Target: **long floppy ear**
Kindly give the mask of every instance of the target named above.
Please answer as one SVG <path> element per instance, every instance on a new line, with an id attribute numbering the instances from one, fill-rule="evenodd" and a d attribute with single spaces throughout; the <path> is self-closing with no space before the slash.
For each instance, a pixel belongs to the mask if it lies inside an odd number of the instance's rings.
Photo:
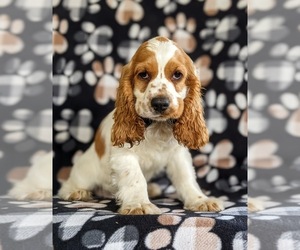
<path id="1" fill-rule="evenodd" d="M 178 141 L 181 144 L 191 149 L 198 149 L 203 146 L 209 141 L 209 137 L 208 130 L 205 123 L 204 116 L 203 108 L 201 102 L 201 84 L 198 78 L 195 73 L 194 66 L 189 69 L 190 73 L 188 76 L 186 84 L 188 88 L 187 96 L 184 100 L 184 108 L 183 113 L 174 125 L 173 132 L 174 136 Z"/>
<path id="2" fill-rule="evenodd" d="M 125 143 L 129 143 L 132 146 L 137 143 L 144 139 L 145 124 L 142 118 L 138 116 L 135 110 L 135 99 L 133 93 L 132 72 L 130 69 L 130 64 L 128 64 L 123 67 L 121 75 L 119 82 L 119 86 L 117 91 L 116 102 L 115 101 L 114 123 L 112 127 L 111 139 L 113 146 L 123 147 Z"/>

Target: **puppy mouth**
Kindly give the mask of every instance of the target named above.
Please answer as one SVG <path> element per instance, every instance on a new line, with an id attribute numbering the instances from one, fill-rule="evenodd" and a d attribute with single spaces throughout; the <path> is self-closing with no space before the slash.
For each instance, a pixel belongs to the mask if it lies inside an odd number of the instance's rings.
<path id="1" fill-rule="evenodd" d="M 165 112 L 161 112 L 153 111 L 152 110 L 151 115 L 145 116 L 140 116 L 144 119 L 148 119 L 149 120 L 162 122 L 171 120 L 175 120 L 179 118 L 176 112 L 172 112 L 171 110 L 166 110 Z"/>
<path id="2" fill-rule="evenodd" d="M 174 124 L 177 120 L 178 119 L 162 118 L 157 118 L 153 119 L 152 117 L 152 119 L 148 118 L 143 118 L 142 116 L 142 118 L 145 123 L 146 127 L 147 127 L 154 123 L 162 123 L 160 122 L 166 123 L 170 125 L 174 125 Z"/>

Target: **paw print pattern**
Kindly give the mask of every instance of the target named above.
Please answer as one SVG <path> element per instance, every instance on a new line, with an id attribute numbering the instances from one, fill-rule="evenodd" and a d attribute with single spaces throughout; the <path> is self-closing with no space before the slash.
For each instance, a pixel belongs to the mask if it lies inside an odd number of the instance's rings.
<path id="1" fill-rule="evenodd" d="M 220 53 L 224 47 L 226 42 L 232 42 L 236 40 L 239 36 L 241 32 L 239 27 L 237 25 L 238 18 L 236 16 L 228 15 L 220 20 L 216 19 L 208 19 L 205 23 L 207 28 L 202 29 L 199 34 L 200 38 L 204 40 L 202 47 L 205 51 L 210 51 L 211 55 L 216 55 Z"/>
<path id="2" fill-rule="evenodd" d="M 69 10 L 71 20 L 74 22 L 77 22 L 81 20 L 86 13 L 87 12 L 90 14 L 94 14 L 98 13 L 101 9 L 100 3 L 99 5 L 100 0 L 87 0 L 81 1 L 67 0 L 63 0 L 63 6 L 68 10 Z"/>
<path id="3" fill-rule="evenodd" d="M 0 7 L 5 7 L 10 5 L 13 1 L 14 0 L 3 0 L 2 2 L 1 0 Z"/>
<path id="4" fill-rule="evenodd" d="M 56 143 L 63 144 L 62 149 L 66 152 L 73 150 L 78 142 L 83 143 L 89 143 L 93 137 L 94 131 L 90 124 L 92 120 L 92 115 L 91 111 L 87 109 L 80 109 L 76 115 L 73 110 L 68 109 L 64 109 L 61 113 L 61 118 L 63 119 L 57 120 L 54 124 L 54 129 L 56 132 L 54 139 Z"/>
<path id="5" fill-rule="evenodd" d="M 167 27 L 160 27 L 158 30 L 158 34 L 172 39 L 173 40 L 188 53 L 192 53 L 195 49 L 197 47 L 197 43 L 195 37 L 192 35 L 195 31 L 197 26 L 196 21 L 194 18 L 189 18 L 187 19 L 184 13 L 178 13 L 175 20 L 173 17 L 167 17 L 165 20 L 165 26 Z"/>
<path id="6" fill-rule="evenodd" d="M 126 40 L 121 42 L 117 50 L 118 53 L 120 57 L 126 60 L 128 63 L 136 51 L 143 41 L 147 40 L 150 36 L 151 35 L 151 31 L 149 27 L 145 27 L 141 28 L 139 24 L 134 24 L 130 27 L 129 32 L 129 36 L 131 40 Z"/>
<path id="7" fill-rule="evenodd" d="M 289 35 L 290 31 L 289 27 L 285 25 L 285 21 L 284 17 L 278 16 L 268 16 L 256 21 L 252 20 L 254 21 L 249 22 L 249 31 L 248 33 L 250 40 L 256 40 L 268 42 L 278 42 L 285 38 Z"/>
<path id="8" fill-rule="evenodd" d="M 74 96 L 78 95 L 81 91 L 81 87 L 78 83 L 82 80 L 83 76 L 83 74 L 80 70 L 75 70 L 76 66 L 75 62 L 73 61 L 66 62 L 66 58 L 61 58 L 59 59 L 58 59 L 56 64 L 55 73 L 53 76 L 53 103 L 56 105 L 62 105 L 66 100 L 68 96 Z"/>
<path id="9" fill-rule="evenodd" d="M 44 26 L 44 29 L 36 32 L 33 36 L 33 39 L 39 43 L 35 46 L 34 45 L 33 53 L 39 56 L 43 56 L 44 58 L 45 63 L 49 65 L 52 65 L 53 48 L 54 48 L 53 43 L 54 42 L 53 39 L 54 39 L 52 31 L 52 24 L 51 22 L 47 22 Z"/>
<path id="10" fill-rule="evenodd" d="M 268 111 L 272 117 L 277 118 L 275 119 L 283 120 L 288 119 L 286 124 L 285 129 L 289 134 L 295 137 L 300 137 L 300 92 L 297 97 L 297 95 L 293 93 L 284 93 L 280 96 L 280 100 L 282 102 L 280 103 L 273 104 L 268 107 Z"/>
<path id="11" fill-rule="evenodd" d="M 203 87 L 207 87 L 210 84 L 214 74 L 213 70 L 210 68 L 211 64 L 211 59 L 209 55 L 203 55 L 201 56 L 195 60 L 195 66 L 199 72 L 200 80 Z"/>
<path id="12" fill-rule="evenodd" d="M 116 96 L 116 91 L 119 84 L 118 80 L 120 76 L 122 68 L 122 64 L 118 64 L 114 65 L 114 61 L 112 57 L 108 57 L 104 59 L 103 65 L 100 61 L 94 61 L 92 64 L 92 71 L 87 71 L 85 74 L 85 78 L 88 84 L 92 86 L 96 85 L 95 91 L 94 93 L 94 97 L 97 103 L 103 105 L 107 104 L 111 100 L 115 100 Z"/>
<path id="13" fill-rule="evenodd" d="M 13 115 L 14 119 L 5 121 L 1 125 L 2 129 L 7 133 L 2 140 L 6 143 L 15 144 L 15 149 L 18 151 L 26 151 L 30 150 L 35 147 L 37 141 L 45 143 L 52 143 L 52 109 L 47 109 L 43 110 L 37 113 L 32 112 L 31 110 L 25 109 L 18 109 L 13 112 L 12 117 Z"/>
<path id="14" fill-rule="evenodd" d="M 245 64 L 247 59 L 247 46 L 244 46 L 242 49 L 237 43 L 233 43 L 229 48 L 228 53 L 229 58 L 231 58 L 231 59 L 223 62 L 218 66 L 217 70 L 217 74 L 216 74 L 219 79 L 225 81 L 225 85 L 229 90 L 234 91 L 238 90 L 242 85 L 243 83 L 247 78 L 247 73 Z"/>
<path id="15" fill-rule="evenodd" d="M 22 63 L 19 58 L 13 58 L 8 61 L 5 67 L 6 74 L 0 75 L 0 103 L 4 105 L 11 106 L 16 104 L 21 101 L 24 95 L 29 96 L 33 96 L 38 95 L 42 92 L 44 88 L 41 84 L 47 77 L 47 73 L 39 70 L 35 70 L 35 63 L 29 60 Z"/>
<path id="16" fill-rule="evenodd" d="M 246 137 L 248 132 L 247 127 L 247 101 L 246 97 L 243 93 L 239 92 L 234 96 L 235 103 L 232 103 L 227 106 L 227 112 L 229 116 L 233 119 L 240 119 L 239 121 L 238 130 L 240 133 L 242 135 Z"/>
<path id="17" fill-rule="evenodd" d="M 194 218 L 188 218 L 183 221 L 175 233 L 174 238 L 173 245 L 174 249 L 194 249 L 196 245 L 198 249 L 206 249 L 208 245 L 213 249 L 221 249 L 221 244 L 222 246 L 221 240 L 217 235 L 211 232 L 211 231 L 214 226 L 216 222 L 214 218 L 192 217 Z M 206 241 L 200 241 L 198 235 L 205 237 Z M 183 234 L 186 237 L 182 237 Z"/>
<path id="18" fill-rule="evenodd" d="M 249 146 L 248 155 L 248 163 L 249 167 L 263 169 L 267 169 L 278 168 L 282 163 L 283 162 L 281 158 L 275 153 L 278 151 L 279 145 L 275 142 L 272 140 L 260 140 L 256 142 Z"/>
<path id="19" fill-rule="evenodd" d="M 141 0 L 106 0 L 107 5 L 112 9 L 117 9 L 116 12 L 115 17 L 117 22 L 121 25 L 126 25 L 131 21 L 135 21 L 135 22 L 139 21 L 143 18 L 144 14 L 144 12 L 143 8 L 140 4 Z"/>
<path id="20" fill-rule="evenodd" d="M 274 59 L 267 61 L 259 63 L 253 68 L 252 72 L 252 76 L 257 80 L 264 81 L 269 89 L 276 91 L 283 91 L 290 87 L 294 82 L 300 82 L 300 63 L 296 61 L 300 61 L 300 46 L 298 45 L 290 48 L 285 44 L 276 44 L 270 49 L 270 54 Z"/>
<path id="21" fill-rule="evenodd" d="M 66 19 L 60 20 L 59 19 L 58 15 L 53 15 L 52 24 L 53 22 L 53 49 L 55 53 L 61 54 L 65 52 L 68 48 L 68 42 L 64 35 L 67 33 L 68 29 L 68 22 Z"/>
<path id="22" fill-rule="evenodd" d="M 269 128 L 270 125 L 269 120 L 262 112 L 268 104 L 269 101 L 267 95 L 262 93 L 257 93 L 259 94 L 253 95 L 249 90 L 248 97 L 248 111 L 249 115 L 248 124 L 248 131 L 251 133 L 255 134 L 259 134 L 265 131 Z"/>
<path id="23" fill-rule="evenodd" d="M 102 57 L 109 55 L 112 52 L 113 48 L 112 42 L 110 40 L 113 34 L 111 27 L 104 25 L 96 28 L 94 24 L 90 22 L 82 22 L 82 32 L 81 30 L 75 33 L 75 39 L 79 44 L 75 45 L 74 51 L 76 55 L 80 55 L 82 60 L 83 64 L 87 64 L 91 62 L 94 58 L 95 54 Z"/>
<path id="24" fill-rule="evenodd" d="M 201 0 L 199 1 L 204 2 L 204 8 L 203 8 L 206 15 L 210 16 L 214 16 L 218 14 L 220 10 L 221 11 L 226 11 L 231 7 L 232 3 L 232 1 L 230 0 Z"/>
<path id="25" fill-rule="evenodd" d="M 225 94 L 222 93 L 217 96 L 216 91 L 212 89 L 207 92 L 205 97 L 206 99 L 206 104 L 208 108 L 206 112 L 207 112 L 207 125 L 209 132 L 210 136 L 214 133 L 218 133 L 219 134 L 224 132 L 227 127 L 227 119 L 226 119 L 221 111 L 223 110 L 226 104 L 227 100 Z"/>
<path id="26" fill-rule="evenodd" d="M 176 1 L 166 0 L 167 1 L 156 0 L 155 3 L 156 7 L 159 9 L 163 9 L 163 12 L 167 15 L 176 11 L 177 7 L 177 4 L 184 5 L 185 5 L 189 4 L 191 0 L 174 0 Z"/>
<path id="27" fill-rule="evenodd" d="M 269 179 L 263 179 L 257 178 L 251 181 L 250 186 L 253 190 L 261 191 L 271 193 L 276 193 L 285 192 L 292 189 L 299 188 L 299 184 L 295 183 L 289 183 L 289 181 L 284 177 L 286 176 L 276 175 L 274 176 L 273 176 Z"/>
<path id="28" fill-rule="evenodd" d="M 298 13 L 300 12 L 300 2 L 296 0 L 286 0 L 283 6 L 284 6 L 284 8 L 289 9 L 293 9 L 299 12 Z"/>
<path id="29" fill-rule="evenodd" d="M 24 24 L 23 20 L 18 19 L 12 20 L 11 19 L 8 15 L 0 15 L 0 56 L 1 56 L 5 53 L 11 54 L 15 54 L 21 51 L 24 47 L 24 43 L 23 41 L 18 35 L 22 33 L 24 29 L 25 24 Z"/>
<path id="30" fill-rule="evenodd" d="M 276 4 L 276 0 L 264 0 L 263 4 L 260 0 L 248 0 L 247 3 L 247 10 L 249 15 L 251 15 L 255 13 L 257 11 L 268 11 L 272 9 L 273 9 Z"/>
<path id="31" fill-rule="evenodd" d="M 219 173 L 218 169 L 229 169 L 234 167 L 236 163 L 236 158 L 232 155 L 233 147 L 234 147 L 232 142 L 226 139 L 224 139 L 217 143 L 215 146 L 211 143 L 209 143 L 204 147 L 200 149 L 201 154 L 196 155 L 193 159 L 193 163 L 196 168 L 198 178 L 204 178 L 205 176 L 207 182 L 210 183 L 215 181 L 219 178 Z"/>
<path id="32" fill-rule="evenodd" d="M 32 1 L 34 0 L 24 0 L 20 1 L 17 1 L 16 6 L 21 9 L 25 11 L 27 16 L 28 20 L 35 22 L 39 22 L 43 20 L 49 16 L 52 12 L 52 1 L 46 0 Z"/>

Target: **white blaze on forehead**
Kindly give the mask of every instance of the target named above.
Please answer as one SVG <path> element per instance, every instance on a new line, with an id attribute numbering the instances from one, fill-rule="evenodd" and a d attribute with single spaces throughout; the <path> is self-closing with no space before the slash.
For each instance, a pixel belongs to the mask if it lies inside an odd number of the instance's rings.
<path id="1" fill-rule="evenodd" d="M 173 42 L 169 40 L 167 41 L 161 41 L 155 38 L 150 40 L 149 40 L 147 45 L 147 49 L 154 52 L 158 65 L 158 76 L 164 76 L 164 69 L 166 65 L 173 56 L 178 49 L 173 43 Z"/>

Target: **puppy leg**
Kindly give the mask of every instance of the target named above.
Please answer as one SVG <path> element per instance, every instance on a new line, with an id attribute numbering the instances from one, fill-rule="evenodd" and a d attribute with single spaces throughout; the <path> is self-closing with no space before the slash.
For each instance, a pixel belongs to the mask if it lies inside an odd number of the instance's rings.
<path id="1" fill-rule="evenodd" d="M 52 152 L 49 152 L 38 159 L 35 164 L 32 165 L 27 173 L 26 177 L 22 180 L 16 183 L 12 189 L 8 193 L 8 195 L 16 199 L 21 200 L 52 200 Z"/>
<path id="2" fill-rule="evenodd" d="M 208 198 L 201 190 L 196 180 L 195 172 L 192 163 L 192 159 L 190 154 L 187 149 L 181 149 L 176 152 L 174 152 L 173 157 L 169 162 L 167 169 L 167 173 L 178 194 L 180 199 L 184 202 L 184 208 L 188 210 L 195 211 L 211 211 L 215 212 L 223 210 L 224 208 L 221 200 L 213 198 Z"/>
<path id="3" fill-rule="evenodd" d="M 99 172 L 99 160 L 94 149 L 94 144 L 92 144 L 90 148 L 81 156 L 72 168 L 69 178 L 67 181 L 63 183 L 61 188 L 58 193 L 59 197 L 65 200 L 78 200 L 85 201 L 92 200 L 92 190 L 96 187 L 97 169 Z"/>
<path id="4" fill-rule="evenodd" d="M 138 161 L 136 156 L 130 152 L 121 150 L 119 151 L 122 153 L 114 154 L 111 159 L 111 166 L 113 170 L 113 178 L 117 187 L 116 197 L 121 206 L 118 213 L 131 215 L 146 214 L 159 214 L 161 213 L 160 209 L 150 202 L 147 191 L 147 183 L 140 168 Z"/>

